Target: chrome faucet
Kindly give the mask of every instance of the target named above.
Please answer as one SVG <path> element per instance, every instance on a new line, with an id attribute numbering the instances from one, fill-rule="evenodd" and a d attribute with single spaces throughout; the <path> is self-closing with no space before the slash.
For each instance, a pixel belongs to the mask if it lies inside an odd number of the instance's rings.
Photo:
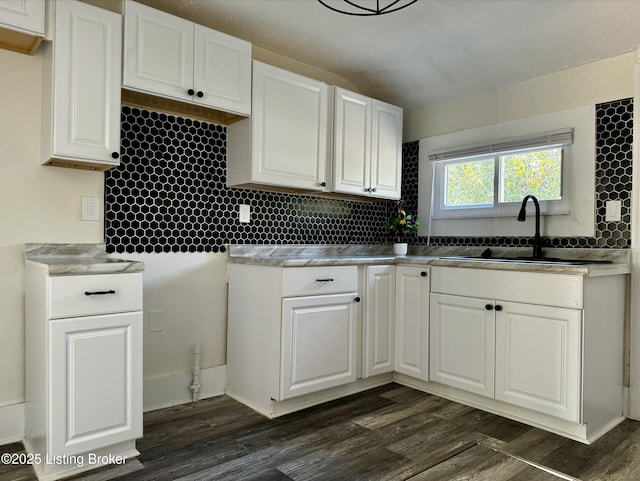
<path id="1" fill-rule="evenodd" d="M 530 199 L 533 201 L 535 208 L 535 233 L 533 245 L 533 258 L 539 258 L 543 257 L 542 252 L 542 239 L 540 235 L 540 207 L 539 203 L 537 199 L 534 195 L 526 195 L 523 199 L 519 213 L 517 217 L 517 221 L 522 222 L 526 221 L 526 205 L 528 200 Z"/>

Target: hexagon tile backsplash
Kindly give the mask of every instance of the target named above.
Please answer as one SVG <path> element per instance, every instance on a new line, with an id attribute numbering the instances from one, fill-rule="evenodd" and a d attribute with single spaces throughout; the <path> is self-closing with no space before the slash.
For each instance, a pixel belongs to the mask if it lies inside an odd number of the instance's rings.
<path id="1" fill-rule="evenodd" d="M 394 241 L 381 226 L 396 207 L 391 201 L 373 203 L 324 199 L 307 196 L 226 188 L 226 127 L 161 113 L 125 106 L 122 110 L 122 129 L 121 166 L 105 172 L 105 238 L 109 252 L 218 252 L 223 244 L 372 244 L 389 243 Z M 596 105 L 596 237 L 550 238 L 552 247 L 600 247 L 625 248 L 630 246 L 631 160 L 633 107 L 632 98 Z M 415 211 L 417 206 L 418 141 L 403 145 L 403 194 L 408 210 Z M 522 247 L 530 244 L 531 237 L 431 237 L 430 245 L 481 245 Z M 604 204 L 609 199 L 622 200 L 622 222 L 606 222 Z M 237 221 L 239 204 L 250 204 L 252 212 L 250 224 L 241 224 Z M 412 237 L 411 244 L 426 244 L 427 238 Z"/>

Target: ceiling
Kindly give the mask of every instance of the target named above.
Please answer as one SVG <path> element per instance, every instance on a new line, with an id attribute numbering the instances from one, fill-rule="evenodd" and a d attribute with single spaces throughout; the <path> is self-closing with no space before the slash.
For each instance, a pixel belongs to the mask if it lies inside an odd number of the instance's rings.
<path id="1" fill-rule="evenodd" d="M 640 0 L 419 0 L 401 11 L 379 16 L 357 17 L 338 14 L 321 5 L 317 0 L 147 0 L 146 3 L 249 41 L 255 45 L 299 61 L 316 66 L 345 78 L 367 95 L 400 105 L 409 111 L 455 97 L 484 91 L 633 51 L 640 46 Z"/>

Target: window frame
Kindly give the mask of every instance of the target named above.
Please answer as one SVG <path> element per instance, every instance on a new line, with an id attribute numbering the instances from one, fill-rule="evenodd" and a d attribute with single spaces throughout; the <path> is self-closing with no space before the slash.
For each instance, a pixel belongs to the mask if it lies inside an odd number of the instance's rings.
<path id="1" fill-rule="evenodd" d="M 500 186 L 502 179 L 502 156 L 516 153 L 549 150 L 557 148 L 562 148 L 561 167 L 561 199 L 555 200 L 540 200 L 541 215 L 561 215 L 570 214 L 571 199 L 568 198 L 570 180 L 567 174 L 570 170 L 567 161 L 569 157 L 565 149 L 572 144 L 566 143 L 561 145 L 543 143 L 536 146 L 528 145 L 522 148 L 507 148 L 503 150 L 494 150 L 485 153 L 456 157 L 449 157 L 441 160 L 437 158 L 433 160 L 433 169 L 431 209 L 431 218 L 435 220 L 448 219 L 507 217 L 513 216 L 522 202 L 499 202 Z M 445 179 L 447 165 L 485 159 L 493 159 L 494 165 L 494 182 L 493 203 L 474 206 L 446 207 L 444 203 L 446 190 Z"/>

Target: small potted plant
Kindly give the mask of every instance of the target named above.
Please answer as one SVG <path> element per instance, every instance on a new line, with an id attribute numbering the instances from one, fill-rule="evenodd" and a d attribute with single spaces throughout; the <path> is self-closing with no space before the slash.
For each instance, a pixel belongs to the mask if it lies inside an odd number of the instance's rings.
<path id="1" fill-rule="evenodd" d="M 394 253 L 397 255 L 406 255 L 407 253 L 408 244 L 405 239 L 406 234 L 419 231 L 419 220 L 417 215 L 407 214 L 404 208 L 405 201 L 399 200 L 396 205 L 396 210 L 395 214 L 388 222 L 384 224 L 384 228 L 390 231 L 394 236 L 396 241 L 394 244 Z"/>

